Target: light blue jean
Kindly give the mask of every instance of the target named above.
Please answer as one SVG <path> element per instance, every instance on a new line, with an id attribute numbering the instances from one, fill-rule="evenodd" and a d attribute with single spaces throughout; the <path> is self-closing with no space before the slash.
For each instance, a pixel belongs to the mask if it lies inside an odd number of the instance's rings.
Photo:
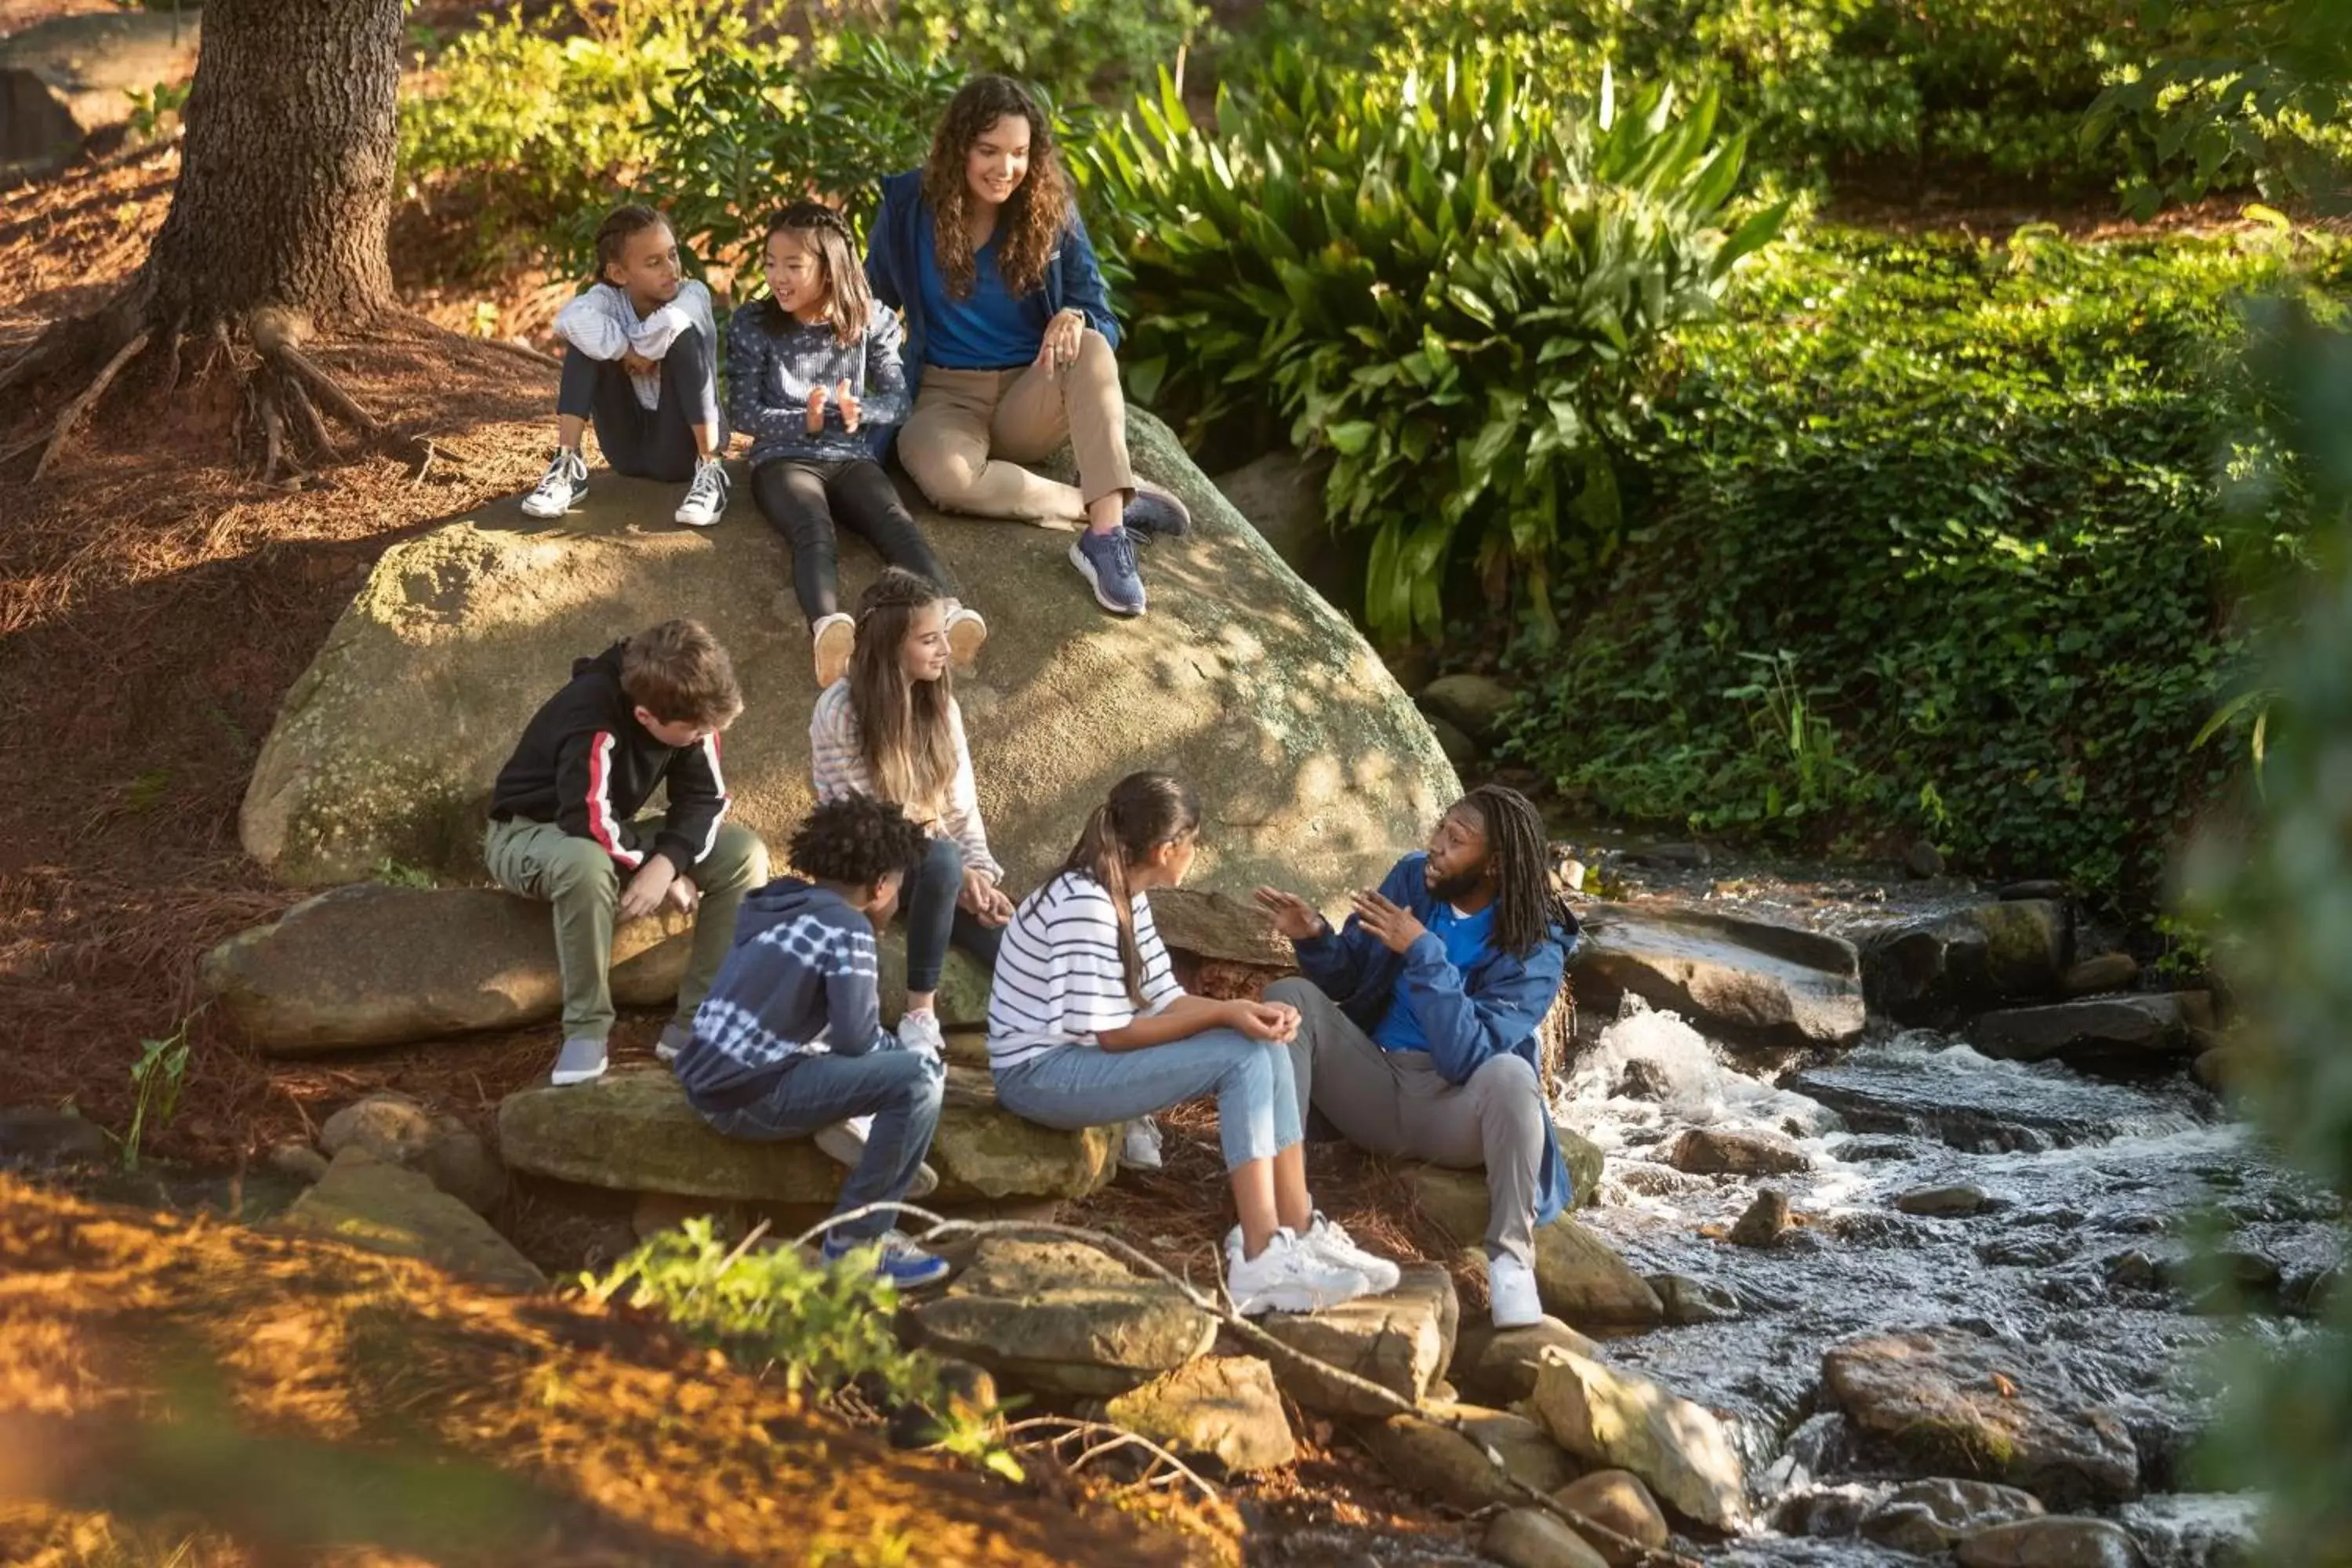
<path id="1" fill-rule="evenodd" d="M 1209 1092 L 1217 1095 L 1223 1152 L 1229 1171 L 1252 1161 L 1269 1158 L 1302 1139 L 1302 1123 L 1289 1053 L 1279 1044 L 1258 1041 L 1231 1028 L 1219 1028 L 1161 1045 L 1116 1052 L 1085 1045 L 1066 1045 L 993 1075 L 1000 1104 L 1024 1119 L 1055 1129 L 1075 1130 L 1132 1121 Z"/>
<path id="2" fill-rule="evenodd" d="M 869 1204 L 904 1200 L 928 1152 L 943 1105 L 944 1068 L 938 1058 L 881 1045 L 858 1057 L 813 1052 L 790 1060 L 761 1096 L 744 1104 L 714 1111 L 697 1107 L 709 1126 L 723 1136 L 763 1142 L 809 1137 L 835 1122 L 870 1113 L 875 1118 L 861 1162 L 849 1173 L 838 1195 L 835 1213 L 848 1213 Z M 836 1226 L 830 1234 L 836 1242 L 870 1239 L 898 1225 L 898 1215 L 887 1211 Z"/>

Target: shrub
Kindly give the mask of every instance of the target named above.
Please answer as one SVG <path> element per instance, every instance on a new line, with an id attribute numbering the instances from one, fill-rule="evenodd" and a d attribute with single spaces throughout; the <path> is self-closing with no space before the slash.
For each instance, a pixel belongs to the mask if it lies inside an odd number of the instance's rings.
<path id="1" fill-rule="evenodd" d="M 2233 539 L 2254 553 L 2292 552 L 2294 534 L 2275 517 L 2235 530 L 2217 499 L 2213 462 L 2242 412 L 2231 377 L 2241 291 L 2283 279 L 2288 265 L 2263 242 L 2185 241 L 2127 247 L 2078 247 L 2028 230 L 2005 246 L 1827 234 L 1769 266 L 1737 319 L 1685 334 L 1681 379 L 1643 442 L 1647 516 L 1560 652 L 1533 660 L 1541 689 L 1518 731 L 1517 748 L 1591 808 L 1712 828 L 1788 827 L 1804 820 L 1788 803 L 1808 799 L 1853 829 L 1925 831 L 1968 865 L 2054 876 L 2146 900 L 2189 811 L 2236 764 L 2232 749 L 2190 746 L 2240 664 L 2243 643 L 2227 603 Z M 1767 654 L 1805 701 L 1813 757 L 1769 725 L 1759 728 L 1747 654 Z"/>
<path id="2" fill-rule="evenodd" d="M 1557 102 L 1503 59 L 1475 54 L 1429 79 L 1330 69 L 1283 50 L 1244 100 L 1222 92 L 1214 132 L 1194 126 L 1170 87 L 1089 153 L 1089 195 L 1116 212 L 1132 343 L 1125 356 L 1134 393 L 1205 426 L 1230 416 L 1286 418 L 1293 445 L 1336 451 L 1325 502 L 1334 524 L 1371 532 L 1367 619 L 1384 635 L 1439 629 L 1446 569 L 1466 554 L 1495 589 L 1514 579 L 1542 616 L 1555 563 L 1605 556 L 1617 523 L 1608 441 L 1622 433 L 1650 347 L 1672 326 L 1709 310 L 1732 263 L 1776 231 L 1780 211 L 1759 213 L 1728 239 L 1711 226 L 1738 187 L 1744 149 L 1740 138 L 1717 139 L 1711 96 L 1676 117 L 1669 93 L 1648 89 L 1620 109 L 1606 80 L 1596 102 Z"/>
<path id="3" fill-rule="evenodd" d="M 904 53 L 950 58 L 971 69 L 1005 73 L 1045 83 L 1067 98 L 1151 79 L 1158 67 L 1174 68 L 1181 51 L 1201 39 L 1208 18 L 1207 7 L 1183 0 L 898 0 L 888 37 Z"/>

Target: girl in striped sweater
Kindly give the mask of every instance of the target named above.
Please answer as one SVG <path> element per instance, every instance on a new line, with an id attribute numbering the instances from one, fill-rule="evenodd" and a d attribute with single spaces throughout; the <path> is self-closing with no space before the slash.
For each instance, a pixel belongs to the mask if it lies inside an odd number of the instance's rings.
<path id="1" fill-rule="evenodd" d="M 1226 1241 L 1226 1280 L 1238 1311 L 1311 1311 L 1398 1284 L 1398 1266 L 1356 1247 L 1344 1230 L 1316 1211 L 1306 1182 L 1301 1113 L 1286 1045 L 1297 1032 L 1300 1015 L 1287 1005 L 1197 998 L 1181 989 L 1155 929 L 1147 893 L 1181 883 L 1196 856 L 1201 811 L 1190 789 L 1166 774 L 1141 773 L 1124 778 L 1094 813 L 1062 869 L 1021 905 L 1005 934 L 994 973 L 989 1019 L 989 1051 L 1000 1104 L 1046 1127 L 1075 1129 L 1129 1121 L 1211 1092 L 1218 1098 L 1220 1136 L 1240 1219 Z"/>
<path id="2" fill-rule="evenodd" d="M 999 888 L 1003 869 L 989 850 L 960 710 L 952 694 L 950 603 L 929 580 L 893 566 L 867 589 L 858 605 L 850 673 L 820 694 L 811 722 L 814 787 L 821 801 L 859 793 L 894 803 L 926 828 L 928 847 L 919 864 L 909 868 L 900 902 L 908 925 L 908 1004 L 897 1031 L 911 1047 L 944 1048 L 935 998 L 950 942 L 990 968 L 1013 905 Z"/>

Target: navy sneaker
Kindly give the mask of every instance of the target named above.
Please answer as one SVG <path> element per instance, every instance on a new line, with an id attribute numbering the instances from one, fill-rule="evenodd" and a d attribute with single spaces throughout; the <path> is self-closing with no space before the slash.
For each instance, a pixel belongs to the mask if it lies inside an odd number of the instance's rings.
<path id="1" fill-rule="evenodd" d="M 1124 505 L 1122 525 L 1134 533 L 1181 537 L 1189 531 L 1191 521 L 1188 510 L 1178 497 L 1164 488 L 1139 479 L 1132 498 Z"/>
<path id="2" fill-rule="evenodd" d="M 1114 614 L 1129 617 L 1143 614 L 1146 607 L 1145 589 L 1137 566 L 1133 539 L 1123 526 L 1106 532 L 1084 531 L 1075 541 L 1068 554 L 1071 561 L 1090 585 L 1100 606 Z"/>
<path id="3" fill-rule="evenodd" d="M 944 1259 L 923 1249 L 901 1233 L 894 1230 L 870 1240 L 837 1242 L 829 1237 L 823 1245 L 822 1257 L 827 1265 L 836 1264 L 862 1248 L 873 1248 L 874 1272 L 904 1290 L 920 1289 L 938 1282 L 950 1271 L 950 1265 Z"/>

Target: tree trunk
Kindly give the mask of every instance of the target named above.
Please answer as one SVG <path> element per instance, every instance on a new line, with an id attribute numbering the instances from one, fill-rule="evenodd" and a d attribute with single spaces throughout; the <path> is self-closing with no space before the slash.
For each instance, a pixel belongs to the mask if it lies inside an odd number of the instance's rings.
<path id="1" fill-rule="evenodd" d="M 205 5 L 201 52 L 184 120 L 186 133 L 173 205 L 129 299 L 142 305 L 147 321 L 200 330 L 215 321 L 238 322 L 257 307 L 282 307 L 320 324 L 364 322 L 393 301 L 387 240 L 395 166 L 401 0 L 212 0 Z"/>

